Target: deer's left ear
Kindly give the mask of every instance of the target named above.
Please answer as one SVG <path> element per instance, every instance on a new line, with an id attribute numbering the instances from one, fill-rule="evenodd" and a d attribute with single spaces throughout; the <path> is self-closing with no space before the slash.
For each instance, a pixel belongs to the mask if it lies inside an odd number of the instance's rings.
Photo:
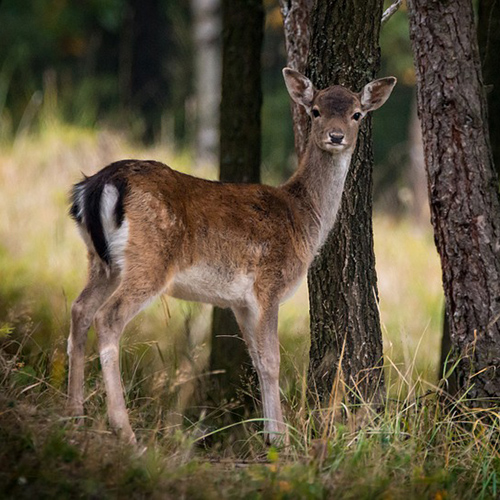
<path id="1" fill-rule="evenodd" d="M 377 109 L 383 105 L 389 97 L 397 81 L 396 77 L 388 77 L 376 80 L 375 80 L 367 84 L 360 93 L 360 98 L 362 109 L 364 113 Z"/>

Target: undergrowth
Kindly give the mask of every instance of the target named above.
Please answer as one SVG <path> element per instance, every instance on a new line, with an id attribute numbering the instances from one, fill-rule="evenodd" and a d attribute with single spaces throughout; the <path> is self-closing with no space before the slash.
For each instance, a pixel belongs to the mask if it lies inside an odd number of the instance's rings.
<path id="1" fill-rule="evenodd" d="M 273 498 L 337 498 L 354 499 L 397 498 L 452 498 L 481 499 L 498 498 L 500 467 L 500 417 L 495 412 L 478 408 L 465 399 L 456 401 L 439 398 L 440 388 L 434 387 L 423 393 L 415 386 L 404 389 L 407 396 L 398 400 L 387 397 L 384 412 L 374 411 L 368 403 L 355 410 L 344 398 L 336 408 L 326 408 L 321 412 L 299 403 L 315 399 L 309 394 L 286 398 L 285 403 L 291 445 L 279 448 L 265 447 L 260 433 L 261 421 L 257 418 L 235 424 L 233 430 L 204 427 L 203 416 L 194 422 L 182 419 L 173 422 L 169 403 L 160 393 L 134 397 L 128 392 L 132 424 L 137 431 L 140 444 L 138 448 L 123 446 L 107 428 L 103 389 L 97 366 L 90 362 L 88 367 L 86 412 L 83 424 L 64 416 L 65 395 L 52 383 L 47 361 L 58 355 L 54 350 L 39 352 L 36 363 L 26 364 L 22 353 L 27 339 L 16 339 L 11 329 L 5 326 L 1 329 L 0 372 L 0 491 L 5 498 Z M 360 413 L 365 413 L 362 423 L 351 417 Z"/>

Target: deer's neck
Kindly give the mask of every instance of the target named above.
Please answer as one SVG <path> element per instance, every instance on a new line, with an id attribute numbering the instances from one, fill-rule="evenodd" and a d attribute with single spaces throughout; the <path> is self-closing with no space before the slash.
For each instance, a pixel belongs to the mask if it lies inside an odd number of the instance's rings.
<path id="1" fill-rule="evenodd" d="M 283 187 L 294 197 L 299 205 L 309 238 L 312 252 L 314 255 L 325 241 L 334 224 L 339 209 L 345 182 L 353 151 L 350 149 L 337 154 L 330 154 L 318 148 L 310 142 L 296 172 Z"/>

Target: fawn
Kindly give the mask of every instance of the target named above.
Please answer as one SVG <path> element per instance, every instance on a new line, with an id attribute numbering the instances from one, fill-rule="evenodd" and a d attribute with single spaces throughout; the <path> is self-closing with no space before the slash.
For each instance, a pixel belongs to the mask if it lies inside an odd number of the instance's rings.
<path id="1" fill-rule="evenodd" d="M 280 187 L 213 182 L 179 173 L 156 161 L 124 160 L 113 163 L 73 187 L 71 214 L 88 249 L 88 282 L 72 307 L 70 336 L 68 342 L 69 367 L 68 408 L 72 415 L 83 415 L 84 385 L 84 351 L 88 329 L 94 320 L 97 334 L 100 358 L 106 390 L 109 424 L 128 442 L 137 442 L 126 411 L 119 366 L 119 339 L 126 324 L 147 304 L 162 293 L 185 300 L 205 302 L 233 310 L 249 350 L 260 384 L 265 422 L 264 429 L 268 442 L 280 438 L 285 431 L 280 401 L 279 378 L 280 355 L 277 328 L 279 304 L 294 292 L 326 238 L 334 223 L 362 118 L 387 100 L 396 82 L 394 76 L 369 82 L 358 94 L 338 85 L 317 91 L 311 81 L 296 71 L 285 67 L 283 74 L 291 98 L 306 109 L 311 118 L 311 129 L 306 151 L 295 174 Z"/>

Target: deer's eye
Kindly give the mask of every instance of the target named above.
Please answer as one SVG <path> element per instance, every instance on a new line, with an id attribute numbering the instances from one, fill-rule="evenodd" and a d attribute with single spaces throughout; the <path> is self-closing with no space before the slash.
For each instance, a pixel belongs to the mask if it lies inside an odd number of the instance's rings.
<path id="1" fill-rule="evenodd" d="M 315 118 L 319 117 L 320 115 L 320 113 L 318 109 L 317 108 L 313 108 L 312 113 Z"/>
<path id="2" fill-rule="evenodd" d="M 356 112 L 352 117 L 355 121 L 357 121 L 361 118 L 362 114 L 360 112 Z"/>

